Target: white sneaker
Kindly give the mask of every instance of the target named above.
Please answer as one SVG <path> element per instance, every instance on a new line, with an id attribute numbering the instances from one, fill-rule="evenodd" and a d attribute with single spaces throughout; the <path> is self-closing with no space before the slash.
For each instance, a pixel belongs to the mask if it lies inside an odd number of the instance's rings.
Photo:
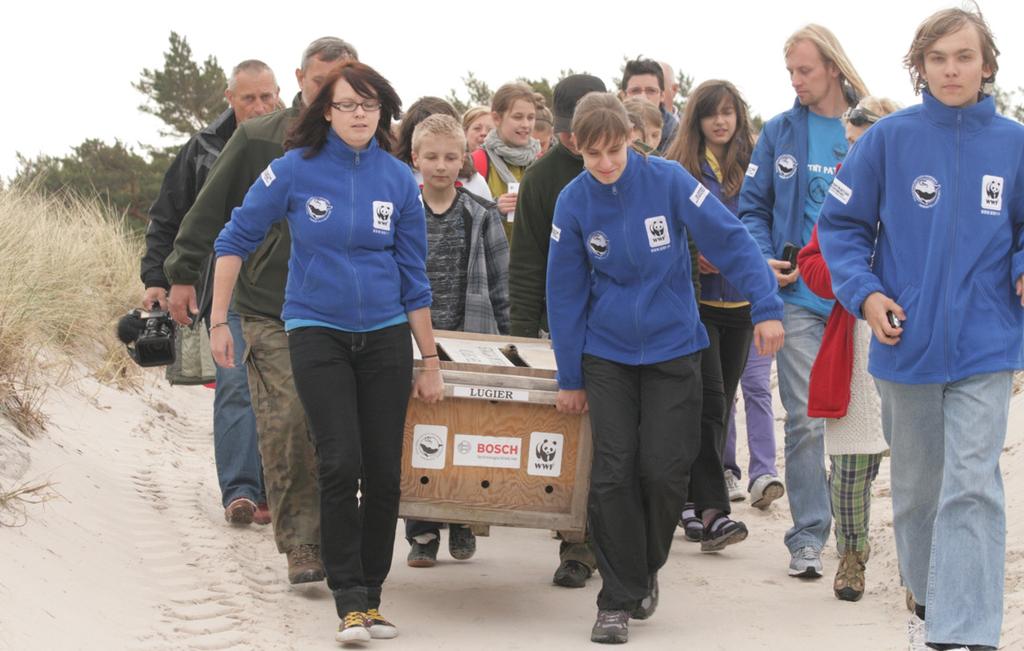
<path id="1" fill-rule="evenodd" d="M 926 622 L 915 614 L 909 618 L 907 627 L 909 644 L 908 651 L 929 651 L 926 642 Z"/>
<path id="2" fill-rule="evenodd" d="M 746 497 L 746 493 L 741 487 L 738 479 L 731 470 L 725 470 L 724 472 L 725 482 L 728 493 L 729 500 L 733 502 L 745 501 Z"/>
<path id="3" fill-rule="evenodd" d="M 783 483 L 777 476 L 771 475 L 762 475 L 755 479 L 750 489 L 751 505 L 760 509 L 767 509 L 772 502 L 782 497 L 785 493 L 785 488 Z"/>

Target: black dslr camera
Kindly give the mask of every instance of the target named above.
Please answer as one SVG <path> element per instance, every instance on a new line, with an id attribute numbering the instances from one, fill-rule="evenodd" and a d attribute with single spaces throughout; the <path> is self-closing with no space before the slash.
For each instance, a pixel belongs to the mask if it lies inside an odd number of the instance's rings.
<path id="1" fill-rule="evenodd" d="M 117 325 L 117 336 L 125 345 L 130 356 L 139 366 L 146 367 L 170 365 L 175 359 L 175 345 L 176 325 L 167 312 L 156 310 L 147 311 L 136 309 L 120 319 Z"/>

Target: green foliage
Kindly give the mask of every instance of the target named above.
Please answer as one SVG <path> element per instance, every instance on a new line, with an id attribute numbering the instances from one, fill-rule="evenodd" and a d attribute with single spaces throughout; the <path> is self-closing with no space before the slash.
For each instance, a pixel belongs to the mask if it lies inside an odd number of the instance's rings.
<path id="1" fill-rule="evenodd" d="M 534 80 L 524 77 L 520 77 L 517 81 L 523 82 L 532 88 L 536 92 L 543 96 L 546 108 L 552 108 L 553 104 L 553 87 L 550 83 L 547 78 L 542 78 L 538 80 Z"/>
<path id="2" fill-rule="evenodd" d="M 470 108 L 478 105 L 489 106 L 493 93 L 487 83 L 478 79 L 472 71 L 468 71 L 467 76 L 462 78 L 466 91 L 468 95 L 468 99 L 464 100 L 457 95 L 453 88 L 445 99 L 450 102 L 459 114 L 463 114 Z"/>
<path id="3" fill-rule="evenodd" d="M 676 82 L 679 87 L 677 94 L 672 101 L 681 116 L 685 110 L 686 102 L 694 84 L 694 80 L 692 76 L 687 75 L 681 70 L 677 73 Z"/>
<path id="4" fill-rule="evenodd" d="M 210 123 L 228 107 L 223 95 L 227 82 L 226 75 L 214 56 L 209 56 L 200 67 L 192 58 L 192 50 L 185 38 L 172 31 L 169 38 L 169 50 L 164 53 L 164 69 L 142 69 L 140 80 L 131 85 L 148 98 L 146 102 L 138 107 L 141 111 L 157 116 L 170 128 L 161 135 L 188 138 Z"/>
<path id="5" fill-rule="evenodd" d="M 65 156 L 58 157 L 45 155 L 30 159 L 18 153 L 19 168 L 12 186 L 31 186 L 47 196 L 67 194 L 84 198 L 97 196 L 104 202 L 126 215 L 128 224 L 139 229 L 144 229 L 148 221 L 147 213 L 150 205 L 157 195 L 165 170 L 169 163 L 168 152 L 164 150 L 151 151 L 148 159 L 118 140 L 111 145 L 97 139 L 87 139 Z"/>
<path id="6" fill-rule="evenodd" d="M 1024 105 L 1017 100 L 1024 94 L 1024 87 L 1019 87 L 1013 91 L 1007 91 L 996 85 L 993 90 L 993 95 L 996 105 L 997 111 L 1001 114 L 1016 120 L 1019 122 L 1024 122 Z"/>

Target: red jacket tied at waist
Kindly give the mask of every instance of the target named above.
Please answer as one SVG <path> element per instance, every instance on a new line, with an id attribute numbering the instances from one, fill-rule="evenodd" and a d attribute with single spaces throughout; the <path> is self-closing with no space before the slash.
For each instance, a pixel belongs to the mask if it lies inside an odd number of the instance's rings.
<path id="1" fill-rule="evenodd" d="M 850 400 L 850 390 L 853 366 L 853 334 L 856 318 L 837 301 L 827 321 L 820 349 L 811 370 L 808 400 L 808 416 L 813 417 L 838 418 L 846 415 Z M 798 266 L 801 276 L 809 289 L 820 297 L 834 300 L 830 273 L 821 252 L 815 226 L 809 243 L 798 253 Z"/>

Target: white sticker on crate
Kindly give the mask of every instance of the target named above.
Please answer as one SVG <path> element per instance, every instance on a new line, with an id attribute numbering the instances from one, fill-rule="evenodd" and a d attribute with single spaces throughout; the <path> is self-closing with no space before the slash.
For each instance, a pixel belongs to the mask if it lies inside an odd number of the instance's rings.
<path id="1" fill-rule="evenodd" d="M 454 397 L 506 401 L 529 402 L 529 391 L 520 389 L 511 389 L 499 387 L 477 386 L 454 386 L 453 391 Z"/>
<path id="2" fill-rule="evenodd" d="M 441 425 L 415 424 L 413 430 L 411 460 L 411 466 L 415 468 L 436 469 L 443 469 L 445 465 L 448 433 L 447 427 Z"/>
<path id="3" fill-rule="evenodd" d="M 557 477 L 561 475 L 564 444 L 564 435 L 559 433 L 532 432 L 530 439 L 527 473 L 531 475 Z"/>
<path id="4" fill-rule="evenodd" d="M 521 464 L 522 439 L 518 437 L 507 437 L 481 436 L 465 434 L 454 434 L 453 466 L 468 466 L 519 469 Z"/>

